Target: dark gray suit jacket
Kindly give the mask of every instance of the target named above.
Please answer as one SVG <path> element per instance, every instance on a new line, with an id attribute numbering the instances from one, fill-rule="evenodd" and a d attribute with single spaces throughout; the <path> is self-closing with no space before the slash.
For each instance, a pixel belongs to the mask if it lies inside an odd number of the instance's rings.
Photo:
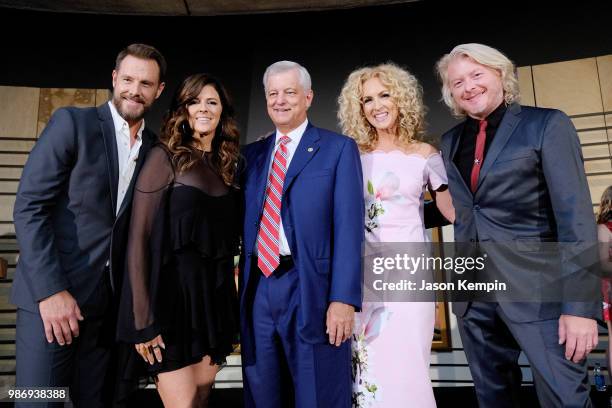
<path id="1" fill-rule="evenodd" d="M 130 186 L 117 216 L 116 209 L 118 183 L 118 159 L 115 130 L 109 106 L 105 103 L 97 108 L 61 108 L 55 112 L 30 154 L 23 171 L 18 190 L 13 214 L 20 253 L 11 295 L 11 302 L 20 308 L 38 313 L 38 302 L 62 290 L 69 290 L 81 307 L 100 283 L 106 264 L 110 259 L 112 282 L 116 288 L 121 280 L 121 274 L 134 183 L 148 151 L 155 140 L 155 134 L 145 129 L 137 164 Z"/>
<path id="2" fill-rule="evenodd" d="M 508 107 L 483 163 L 476 193 L 472 194 L 453 161 L 465 123 L 461 123 L 442 136 L 441 146 L 449 180 L 449 189 L 456 209 L 455 242 L 490 242 L 494 243 L 517 242 L 535 243 L 544 242 L 583 243 L 592 244 L 596 242 L 596 229 L 587 181 L 584 170 L 580 144 L 574 127 L 569 118 L 562 112 L 557 110 L 529 107 L 513 104 Z M 513 321 L 524 322 L 556 318 L 561 314 L 567 314 L 592 318 L 601 316 L 601 302 L 561 302 L 526 303 L 512 302 L 499 304 L 505 312 Z M 469 303 L 454 303 L 453 308 L 455 313 L 461 316 L 466 312 Z M 521 276 L 532 276 L 536 279 L 536 271 L 520 271 Z M 502 268 L 511 269 L 515 265 L 507 264 Z"/>

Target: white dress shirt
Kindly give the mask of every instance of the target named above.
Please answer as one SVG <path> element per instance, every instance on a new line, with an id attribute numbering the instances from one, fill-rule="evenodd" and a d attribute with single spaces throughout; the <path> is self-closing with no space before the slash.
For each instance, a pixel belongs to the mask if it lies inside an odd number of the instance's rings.
<path id="1" fill-rule="evenodd" d="M 287 135 L 291 140 L 285 145 L 287 148 L 287 169 L 289 169 L 290 164 L 296 150 L 305 131 L 308 124 L 307 118 L 301 125 L 286 134 L 281 132 L 277 128 L 275 138 L 275 147 L 272 152 L 270 163 L 268 170 L 266 181 L 268 180 L 270 171 L 272 167 L 274 156 L 280 143 L 280 137 Z M 281 256 L 286 255 L 291 255 L 291 251 L 283 227 L 282 216 L 280 222 L 279 240 L 280 244 L 279 249 Z"/>
<path id="2" fill-rule="evenodd" d="M 142 142 L 142 135 L 145 125 L 144 118 L 137 133 L 136 140 L 133 146 L 131 146 L 130 137 L 130 131 L 128 123 L 121 116 L 112 102 L 110 100 L 108 103 L 110 107 L 112 118 L 114 123 L 118 156 L 119 175 L 117 196 L 116 215 L 117 215 L 127 191 L 134 173 L 139 152 Z"/>

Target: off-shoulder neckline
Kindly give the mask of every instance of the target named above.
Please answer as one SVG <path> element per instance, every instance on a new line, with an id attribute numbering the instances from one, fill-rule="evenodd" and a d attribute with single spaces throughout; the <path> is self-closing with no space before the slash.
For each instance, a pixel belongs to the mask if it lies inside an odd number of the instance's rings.
<path id="1" fill-rule="evenodd" d="M 370 154 L 378 153 L 385 154 L 399 154 L 403 156 L 410 157 L 412 156 L 420 158 L 424 160 L 428 160 L 434 156 L 436 155 L 440 155 L 441 154 L 437 151 L 432 153 L 428 156 L 425 156 L 421 154 L 417 153 L 407 153 L 399 149 L 394 149 L 387 151 L 386 151 L 379 149 L 375 149 L 371 151 L 363 154 L 363 155 Z"/>

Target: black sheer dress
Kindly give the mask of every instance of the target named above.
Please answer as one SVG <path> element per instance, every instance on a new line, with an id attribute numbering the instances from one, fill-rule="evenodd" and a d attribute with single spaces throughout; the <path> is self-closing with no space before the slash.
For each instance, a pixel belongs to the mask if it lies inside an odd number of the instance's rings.
<path id="1" fill-rule="evenodd" d="M 232 345 L 237 341 L 238 323 L 238 303 L 234 277 L 234 257 L 238 252 L 240 224 L 239 192 L 224 184 L 221 178 L 210 168 L 206 155 L 193 167 L 182 173 L 175 171 L 168 152 L 160 143 L 152 149 L 136 182 L 126 259 L 126 268 L 122 290 L 118 321 L 118 339 L 131 345 L 128 358 L 124 355 L 125 377 L 133 377 L 136 365 L 144 365 L 142 358 L 136 354 L 133 344 L 148 341 L 161 334 L 166 347 L 162 352 L 163 362 L 148 366 L 149 375 L 175 370 L 200 361 L 206 355 L 210 355 L 213 361 L 221 364 L 232 351 Z"/>

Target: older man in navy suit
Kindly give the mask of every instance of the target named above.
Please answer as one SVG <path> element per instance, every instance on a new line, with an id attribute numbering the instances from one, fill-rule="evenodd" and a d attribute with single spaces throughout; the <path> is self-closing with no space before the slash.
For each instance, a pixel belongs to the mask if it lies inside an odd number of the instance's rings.
<path id="1" fill-rule="evenodd" d="M 114 335 L 112 293 L 122 279 L 118 275 L 122 268 L 133 185 L 147 152 L 155 140 L 155 135 L 144 127 L 143 116 L 162 92 L 166 65 L 164 57 L 153 47 L 141 44 L 132 44 L 118 54 L 112 77 L 113 99 L 97 108 L 61 108 L 53 115 L 32 151 L 23 171 L 14 208 L 15 227 L 21 253 L 12 289 L 11 300 L 17 307 L 16 356 L 17 360 L 16 385 L 20 387 L 69 387 L 71 399 L 76 406 L 97 407 L 107 406 L 109 394 L 102 391 Z M 43 406 L 41 402 L 35 401 L 34 406 Z"/>
<path id="2" fill-rule="evenodd" d="M 449 187 L 456 210 L 455 240 L 459 242 L 479 242 L 485 245 L 527 245 L 544 248 L 546 242 L 557 242 L 567 245 L 596 243 L 596 230 L 578 137 L 569 117 L 557 110 L 518 105 L 518 84 L 513 63 L 499 51 L 481 44 L 463 44 L 456 47 L 438 62 L 438 72 L 442 81 L 444 100 L 456 116 L 468 118 L 442 136 L 442 148 L 449 179 Z M 521 369 L 517 363 L 522 350 L 530 362 L 540 403 L 544 407 L 586 407 L 591 405 L 585 356 L 596 346 L 598 339 L 595 318 L 601 315 L 600 302 L 570 302 L 560 296 L 556 302 L 487 302 L 455 303 L 453 307 L 481 407 L 519 407 L 520 403 L 518 393 L 521 383 Z M 538 284 L 541 270 L 509 262 L 502 257 L 492 260 L 500 270 L 516 279 L 523 279 L 525 287 Z M 563 273 L 560 268 L 554 271 L 559 277 Z"/>
<path id="3" fill-rule="evenodd" d="M 242 185 L 245 196 L 244 249 L 241 278 L 241 322 L 245 401 L 247 407 L 283 408 L 290 407 L 349 407 L 351 403 L 351 367 L 350 342 L 354 313 L 361 305 L 361 246 L 363 238 L 363 186 L 358 148 L 352 139 L 314 126 L 307 120 L 307 111 L 313 99 L 310 77 L 306 69 L 294 62 L 280 61 L 267 68 L 263 79 L 269 116 L 277 129 L 272 135 L 245 148 L 246 169 Z"/>

